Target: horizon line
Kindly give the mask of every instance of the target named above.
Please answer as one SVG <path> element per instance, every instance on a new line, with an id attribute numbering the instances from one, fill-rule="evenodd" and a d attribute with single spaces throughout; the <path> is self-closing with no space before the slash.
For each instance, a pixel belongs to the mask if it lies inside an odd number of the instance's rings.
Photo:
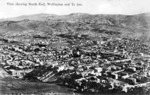
<path id="1" fill-rule="evenodd" d="M 118 15 L 131 16 L 143 14 L 150 14 L 150 12 L 146 12 L 133 14 L 110 14 L 96 13 L 89 13 L 79 12 L 75 12 L 75 13 L 61 14 L 54 14 L 46 13 L 42 13 L 28 14 L 20 15 L 12 17 L 0 18 L 0 20 L 11 19 L 20 17 L 25 16 L 29 16 L 38 15 L 42 14 L 41 15 L 43 14 L 48 15 L 61 16 L 65 16 L 73 14 L 81 14 L 94 15 Z"/>

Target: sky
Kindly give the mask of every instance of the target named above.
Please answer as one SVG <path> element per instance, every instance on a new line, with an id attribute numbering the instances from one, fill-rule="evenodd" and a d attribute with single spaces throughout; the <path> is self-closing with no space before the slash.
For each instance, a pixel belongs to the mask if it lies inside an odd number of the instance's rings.
<path id="1" fill-rule="evenodd" d="M 120 14 L 131 15 L 135 14 L 144 13 L 150 12 L 150 0 L 0 0 L 0 18 L 7 18 L 19 16 L 23 15 L 27 15 L 43 13 L 51 14 L 64 15 L 72 13 L 80 13 L 99 14 Z M 45 3 L 45 6 L 42 6 L 38 4 L 41 3 Z M 78 6 L 77 7 L 77 2 L 80 5 Z M 16 5 L 16 3 L 19 3 L 19 5 Z M 29 3 L 32 3 L 32 5 L 30 4 L 29 6 Z M 33 3 L 36 3 L 34 6 Z M 48 5 L 48 3 L 50 4 L 52 5 Z M 63 3 L 63 7 L 62 5 Z M 23 5 L 20 5 L 21 4 Z M 68 5 L 69 4 L 71 5 Z"/>

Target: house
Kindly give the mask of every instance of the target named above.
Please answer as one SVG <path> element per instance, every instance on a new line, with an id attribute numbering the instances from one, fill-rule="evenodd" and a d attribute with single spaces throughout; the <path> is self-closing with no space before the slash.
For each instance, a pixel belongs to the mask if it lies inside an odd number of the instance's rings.
<path id="1" fill-rule="evenodd" d="M 136 68 L 134 67 L 128 67 L 130 68 L 126 68 L 125 71 L 135 73 L 136 72 Z"/>
<path id="2" fill-rule="evenodd" d="M 111 76 L 113 79 L 118 79 L 119 78 L 118 74 L 114 73 L 112 73 Z"/>
<path id="3" fill-rule="evenodd" d="M 17 70 L 12 69 L 8 70 L 12 73 L 12 76 L 19 78 L 21 78 L 27 73 L 31 72 L 33 69 L 21 70 Z"/>
<path id="4" fill-rule="evenodd" d="M 130 77 L 129 74 L 125 73 L 126 74 L 122 76 L 122 79 L 126 79 Z"/>
<path id="5" fill-rule="evenodd" d="M 135 78 L 126 78 L 124 81 L 129 84 L 131 85 L 135 85 L 137 83 Z"/>

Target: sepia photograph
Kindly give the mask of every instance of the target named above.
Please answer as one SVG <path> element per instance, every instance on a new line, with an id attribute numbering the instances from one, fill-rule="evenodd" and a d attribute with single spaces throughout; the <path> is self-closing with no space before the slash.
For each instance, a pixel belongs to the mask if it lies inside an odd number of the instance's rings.
<path id="1" fill-rule="evenodd" d="M 150 0 L 0 0 L 0 95 L 150 95 Z"/>

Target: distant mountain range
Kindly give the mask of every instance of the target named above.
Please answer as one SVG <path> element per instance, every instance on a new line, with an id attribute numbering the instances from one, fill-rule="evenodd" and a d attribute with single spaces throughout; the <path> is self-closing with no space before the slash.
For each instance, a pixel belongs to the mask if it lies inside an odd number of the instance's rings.
<path id="1" fill-rule="evenodd" d="M 50 31 L 54 33 L 60 32 L 62 33 L 70 31 L 74 31 L 78 32 L 89 31 L 93 33 L 100 33 L 101 30 L 112 31 L 118 32 L 121 33 L 121 36 L 125 36 L 140 37 L 143 35 L 149 38 L 150 36 L 150 31 L 149 33 L 150 27 L 150 13 L 146 13 L 134 15 L 109 15 L 99 14 L 93 15 L 81 13 L 72 13 L 74 14 L 64 15 L 44 14 L 26 15 L 13 18 L 4 19 L 0 20 L 0 34 L 4 36 L 13 35 L 15 35 L 15 33 L 28 33 L 32 31 L 38 31 L 42 32 L 43 31 L 50 32 Z"/>

